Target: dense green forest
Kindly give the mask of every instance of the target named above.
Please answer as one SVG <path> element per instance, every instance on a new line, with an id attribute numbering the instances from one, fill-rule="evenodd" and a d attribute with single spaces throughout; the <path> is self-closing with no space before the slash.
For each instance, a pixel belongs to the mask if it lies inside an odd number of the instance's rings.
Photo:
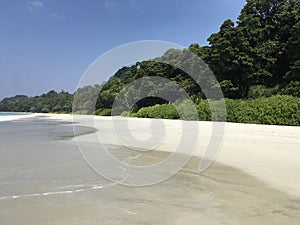
<path id="1" fill-rule="evenodd" d="M 62 91 L 59 93 L 51 89 L 47 94 L 43 94 L 39 96 L 30 97 L 23 95 L 19 95 L 9 98 L 3 99 L 0 103 L 0 111 L 25 112 L 40 112 L 44 113 L 55 112 L 68 113 L 72 112 L 72 108 L 73 94 L 66 92 Z"/>
<path id="2" fill-rule="evenodd" d="M 75 94 L 80 95 L 73 110 L 82 113 L 94 113 L 98 115 L 110 115 L 114 101 L 124 87 L 137 79 L 154 76 L 159 76 L 175 82 L 185 90 L 198 107 L 200 120 L 210 120 L 209 112 L 203 115 L 209 109 L 202 106 L 208 104 L 205 93 L 189 75 L 179 68 L 161 62 L 185 61 L 191 51 L 199 56 L 209 67 L 213 72 L 218 81 L 226 99 L 228 121 L 274 124 L 299 125 L 300 105 L 299 101 L 300 95 L 300 5 L 299 0 L 248 0 L 235 23 L 229 19 L 223 22 L 218 32 L 211 35 L 208 39 L 208 46 L 200 46 L 196 43 L 191 44 L 185 51 L 171 49 L 157 59 L 138 62 L 134 65 L 122 68 L 103 85 L 88 86 L 77 90 Z M 73 94 L 51 91 L 49 93 L 34 97 L 20 96 L 5 99 L 0 102 L 0 111 L 51 112 L 72 112 Z M 123 112 L 132 116 L 170 118 L 177 118 L 176 113 L 167 100 L 160 98 L 151 97 L 139 100 L 129 112 Z M 216 83 L 207 81 L 208 88 L 212 89 L 216 88 Z M 135 96 L 129 96 L 138 100 L 141 90 L 135 89 Z M 244 113 L 245 118 L 233 115 L 237 113 L 237 108 Z M 96 105 L 90 101 L 91 96 L 98 95 Z M 153 83 L 149 80 L 147 86 L 152 87 Z M 190 67 L 194 67 L 193 62 L 189 62 Z M 162 86 L 158 88 L 165 89 L 169 87 Z"/>

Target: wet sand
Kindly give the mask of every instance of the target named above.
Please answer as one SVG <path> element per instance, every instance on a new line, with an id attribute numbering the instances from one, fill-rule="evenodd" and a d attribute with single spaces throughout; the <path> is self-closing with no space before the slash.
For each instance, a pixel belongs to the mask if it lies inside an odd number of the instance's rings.
<path id="1" fill-rule="evenodd" d="M 300 127 L 265 125 L 224 123 L 224 131 L 221 145 L 216 156 L 212 155 L 209 159 L 222 164 L 239 169 L 246 173 L 258 178 L 269 185 L 290 195 L 300 197 Z M 82 143 L 99 143 L 99 137 L 101 137 L 101 143 L 119 145 L 124 145 L 124 140 L 127 147 L 138 149 L 144 149 L 155 145 L 156 138 L 152 139 L 152 135 L 159 137 L 163 136 L 156 149 L 162 151 L 174 152 L 181 140 L 182 135 L 190 137 L 187 141 L 193 141 L 194 133 L 191 129 L 182 130 L 182 121 L 174 120 L 158 120 L 137 118 L 105 117 L 94 117 L 94 124 L 90 124 L 91 118 L 85 117 L 75 117 L 75 120 L 80 122 L 89 126 L 93 126 L 98 130 L 97 135 L 93 134 L 80 137 L 77 139 Z M 211 132 L 215 122 L 202 122 L 186 121 L 188 127 L 197 124 L 199 129 L 198 134 L 198 138 L 193 155 L 201 158 L 205 156 L 205 152 L 212 136 Z M 117 127 L 117 133 L 113 123 L 128 125 L 130 134 L 142 142 L 135 142 L 129 139 L 128 131 L 125 126 Z M 73 118 L 69 115 L 61 117 L 65 120 Z M 116 133 L 123 138 L 123 143 L 116 135 Z M 187 147 L 187 154 L 190 154 L 190 149 Z M 52 116 L 56 119 L 56 115 L 50 115 Z M 161 126 L 161 122 L 166 127 Z"/>
<path id="2" fill-rule="evenodd" d="M 166 181 L 155 185 L 144 187 L 129 187 L 112 183 L 92 171 L 81 157 L 74 141 L 70 138 L 73 134 L 73 129 L 68 122 L 62 122 L 55 120 L 49 120 L 44 117 L 35 118 L 0 124 L 0 157 L 0 218 L 1 224 L 10 225 L 28 224 L 32 225 L 43 224 L 47 225 L 112 224 L 235 224 L 299 224 L 300 200 L 297 196 L 274 187 L 268 183 L 241 170 L 215 162 L 209 169 L 202 173 L 198 172 L 199 157 L 193 157 L 189 163 L 178 173 Z M 132 164 L 152 163 L 168 156 L 170 152 L 151 151 L 135 158 L 131 151 L 121 146 L 107 145 L 118 158 L 128 154 L 127 161 Z M 94 130 L 84 127 L 75 130 L 88 134 Z M 78 136 L 83 138 L 88 142 L 91 135 Z"/>

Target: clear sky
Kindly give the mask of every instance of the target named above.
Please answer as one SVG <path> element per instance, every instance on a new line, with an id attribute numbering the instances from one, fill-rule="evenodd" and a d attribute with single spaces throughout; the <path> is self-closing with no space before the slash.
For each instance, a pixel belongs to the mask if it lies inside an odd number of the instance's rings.
<path id="1" fill-rule="evenodd" d="M 187 47 L 192 43 L 198 43 L 202 45 L 207 45 L 207 38 L 213 33 L 218 31 L 220 26 L 224 20 L 230 18 L 235 22 L 246 0 L 116 0 L 4 0 L 0 0 L 0 99 L 18 94 L 37 95 L 52 89 L 59 91 L 63 89 L 70 92 L 74 91 L 80 78 L 89 65 L 102 54 L 111 49 L 125 43 L 142 40 L 158 40 L 169 41 Z"/>

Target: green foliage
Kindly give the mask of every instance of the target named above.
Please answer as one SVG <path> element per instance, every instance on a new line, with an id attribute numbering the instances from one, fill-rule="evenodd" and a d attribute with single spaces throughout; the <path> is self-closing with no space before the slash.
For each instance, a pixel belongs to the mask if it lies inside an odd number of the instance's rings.
<path id="1" fill-rule="evenodd" d="M 211 121 L 211 113 L 209 104 L 207 100 L 204 100 L 200 102 L 197 106 L 198 114 L 200 122 L 201 121 Z"/>
<path id="2" fill-rule="evenodd" d="M 238 98 L 239 94 L 239 88 L 234 86 L 231 81 L 232 80 L 222 80 L 224 81 L 220 82 L 220 86 L 223 92 L 224 96 L 225 96 L 229 98 Z"/>
<path id="3" fill-rule="evenodd" d="M 227 122 L 260 124 L 279 125 L 283 125 L 300 126 L 300 98 L 289 96 L 274 95 L 268 98 L 260 98 L 253 100 L 239 100 L 225 99 L 227 114 Z M 146 118 L 154 118 L 175 119 L 180 118 L 174 106 L 169 104 L 167 105 L 157 105 L 150 107 L 140 109 L 134 116 Z M 211 111 L 208 100 L 202 100 L 197 106 L 198 115 L 200 121 L 211 121 Z M 217 101 L 210 102 L 214 109 L 219 109 L 216 105 L 221 103 Z M 219 121 L 218 115 L 222 115 L 222 109 L 220 114 L 216 113 L 217 117 L 212 120 L 214 121 Z"/>
<path id="4" fill-rule="evenodd" d="M 29 98 L 27 96 L 23 95 L 16 95 L 16 96 L 11 98 L 7 98 L 3 99 L 0 103 L 0 111 L 4 111 L 21 112 L 27 112 L 30 110 L 31 106 L 29 102 Z"/>
<path id="5" fill-rule="evenodd" d="M 198 120 L 198 114 L 197 109 L 195 106 L 194 102 L 190 100 L 179 100 L 181 101 L 176 101 L 174 104 L 175 110 L 176 110 L 178 114 L 180 119 L 183 120 Z"/>
<path id="6" fill-rule="evenodd" d="M 153 118 L 172 119 L 193 120 L 198 120 L 198 114 L 197 109 L 191 101 L 179 101 L 172 104 L 166 104 L 160 105 L 158 104 L 153 106 L 141 108 L 137 113 L 129 113 L 129 116 L 133 117 L 133 116 L 137 117 L 148 118 Z M 124 116 L 128 116 L 128 112 L 124 112 L 120 115 Z"/>
<path id="7" fill-rule="evenodd" d="M 100 85 L 96 85 L 92 86 L 90 85 L 88 86 L 87 86 L 80 88 L 77 89 L 74 96 L 73 105 L 72 109 L 74 113 L 83 114 L 91 114 L 95 111 L 96 107 L 96 100 L 101 87 Z"/>
<path id="8" fill-rule="evenodd" d="M 300 19 L 293 27 L 291 30 L 291 36 L 290 36 L 288 44 L 289 44 L 289 53 L 290 65 L 290 69 L 287 73 L 285 77 L 286 78 L 289 80 L 291 80 L 300 81 Z"/>
<path id="9" fill-rule="evenodd" d="M 232 20 L 226 20 L 222 25 L 219 32 L 210 36 L 208 40 L 210 44 L 210 54 L 206 61 L 214 72 L 220 82 L 224 80 L 230 80 L 234 87 L 239 87 L 238 98 L 247 98 L 250 87 L 256 85 L 274 86 L 281 83 L 286 79 L 295 79 L 296 74 L 299 80 L 299 53 L 299 16 L 300 12 L 298 0 L 285 0 L 271 1 L 249 0 L 243 8 L 237 22 L 237 27 Z M 230 97 L 225 91 L 225 97 Z"/>
<path id="10" fill-rule="evenodd" d="M 45 94 L 40 95 L 42 96 L 29 97 L 22 95 L 18 95 L 14 97 L 8 98 L 3 99 L 0 103 L 0 111 L 5 111 L 26 112 L 41 112 L 45 113 L 52 112 L 62 112 L 69 113 L 72 111 L 72 107 L 73 95 L 66 92 L 62 91 L 58 93 L 52 90 Z"/>
<path id="11" fill-rule="evenodd" d="M 129 112 L 123 111 L 125 112 L 122 112 L 120 116 L 125 117 L 130 117 L 131 116 L 130 112 Z"/>
<path id="12" fill-rule="evenodd" d="M 244 123 L 264 124 L 275 125 L 287 125 L 300 126 L 300 98 L 289 96 L 283 96 L 277 95 L 266 98 L 261 98 L 253 100 L 245 100 L 247 101 L 239 100 L 226 100 L 227 112 L 227 121 L 231 122 Z"/>
<path id="13" fill-rule="evenodd" d="M 256 85 L 251 87 L 250 86 L 249 97 L 250 98 L 254 99 L 258 98 L 267 97 L 271 97 L 273 95 L 277 94 L 279 92 L 279 88 L 280 87 L 276 86 L 272 88 L 268 88 L 263 85 Z"/>
<path id="14" fill-rule="evenodd" d="M 174 106 L 170 104 L 165 104 L 163 105 L 156 105 L 144 108 L 142 108 L 133 116 L 144 118 L 153 118 L 170 119 L 178 119 L 179 117 L 179 116 Z"/>
<path id="15" fill-rule="evenodd" d="M 104 109 L 97 109 L 94 114 L 100 116 L 111 116 L 111 109 L 107 109 L 103 108 Z"/>
<path id="16" fill-rule="evenodd" d="M 290 95 L 296 97 L 300 97 L 300 81 L 294 81 L 290 82 L 287 86 L 280 90 L 279 94 L 284 95 Z"/>

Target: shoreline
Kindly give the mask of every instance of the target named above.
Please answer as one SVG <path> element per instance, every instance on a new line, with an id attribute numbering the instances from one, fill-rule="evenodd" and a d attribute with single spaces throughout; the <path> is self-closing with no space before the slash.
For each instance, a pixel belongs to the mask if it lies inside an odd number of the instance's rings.
<path id="1" fill-rule="evenodd" d="M 35 115 L 31 113 L 19 112 L 15 112 L 17 113 L 12 113 L 14 114 L 4 116 L 0 114 L 0 122 L 4 122 L 16 120 L 28 118 L 31 118 L 35 116 Z M 3 113 L 8 113 L 6 112 L 0 112 Z"/>
<path id="2" fill-rule="evenodd" d="M 91 156 L 101 165 L 108 169 L 103 175 L 119 175 L 110 162 L 102 157 L 98 159 L 98 153 L 107 150 L 118 160 L 134 166 L 143 166 L 152 165 L 168 157 L 174 148 L 174 143 L 178 140 L 181 121 L 163 121 L 166 125 L 166 136 L 158 151 L 147 151 L 142 153 L 120 145 L 111 145 L 118 142 L 111 128 L 112 118 L 107 117 L 95 119 L 95 126 L 99 129 L 97 133 L 85 134 L 89 130 L 93 130 L 88 125 L 88 116 L 79 116 L 83 123 L 75 123 L 76 131 L 81 131 L 82 135 L 64 140 L 59 137 L 73 136 L 72 115 L 55 115 L 43 114 L 35 117 L 4 124 L 1 128 L 2 135 L 1 150 L 3 157 L 0 165 L 2 169 L 1 180 L 2 184 L 1 189 L 0 207 L 5 209 L 0 216 L 2 222 L 8 225 L 23 224 L 37 225 L 42 224 L 48 225 L 73 224 L 96 224 L 100 222 L 106 224 L 199 224 L 199 221 L 206 224 L 271 224 L 275 225 L 288 224 L 298 224 L 299 218 L 297 213 L 300 208 L 299 197 L 283 191 L 271 182 L 267 182 L 260 176 L 254 175 L 235 166 L 219 162 L 224 148 L 228 148 L 226 138 L 236 137 L 233 132 L 240 133 L 241 127 L 232 129 L 231 133 L 226 129 L 223 148 L 216 160 L 205 172 L 199 172 L 198 168 L 202 152 L 198 152 L 174 175 L 162 182 L 152 185 L 137 187 L 119 185 L 94 172 L 85 162 L 79 152 L 76 141 L 80 141 L 92 151 Z M 158 122 L 151 119 L 133 119 L 128 120 L 132 133 L 140 139 L 149 136 L 148 130 L 150 122 Z M 200 142 L 198 147 L 206 147 L 204 141 L 209 137 L 208 133 L 210 122 L 200 123 Z M 164 175 L 169 171 L 170 167 L 154 168 L 155 173 L 146 174 L 142 173 L 142 177 L 148 182 L 154 175 Z M 242 142 L 253 136 L 249 130 L 247 134 L 239 136 Z M 97 135 L 103 135 L 105 146 L 100 146 L 97 139 Z M 276 132 L 275 136 L 270 132 L 264 137 L 276 138 L 281 132 Z M 130 173 L 129 169 L 121 166 L 123 176 Z M 237 155 L 234 159 L 243 163 L 248 162 Z M 116 122 L 123 123 L 127 119 L 115 117 Z M 119 131 L 127 137 L 128 133 L 122 127 Z M 154 125 L 154 133 L 162 134 L 161 130 L 156 130 Z M 234 152 L 236 146 L 225 151 Z M 177 159 L 184 157 L 176 154 Z"/>
<path id="3" fill-rule="evenodd" d="M 215 161 L 222 164 L 239 169 L 261 180 L 269 185 L 290 195 L 300 198 L 300 150 L 298 150 L 300 146 L 300 127 L 271 125 L 250 124 L 228 123 L 226 121 L 224 133 L 223 142 Z M 166 126 L 166 132 L 168 136 L 164 141 L 157 149 L 160 151 L 173 152 L 174 146 L 172 142 L 176 142 L 180 136 L 180 120 L 162 120 Z M 201 158 L 204 154 L 203 150 L 207 146 L 209 137 L 207 133 L 211 132 L 213 122 L 195 122 L 199 123 L 200 131 L 199 139 L 196 147 L 197 149 L 193 156 L 197 156 Z M 121 146 L 117 139 L 113 137 L 114 133 L 111 127 L 112 117 L 106 117 L 94 116 L 96 123 L 102 123 L 109 124 L 104 128 L 104 144 Z M 147 126 L 155 119 L 131 118 L 116 118 L 121 120 L 128 119 L 131 126 L 138 130 L 138 135 L 145 136 L 145 129 L 143 129 L 143 124 Z M 73 118 L 72 114 L 41 114 L 39 113 L 34 116 L 46 116 L 46 119 L 57 120 L 61 120 L 67 122 L 72 122 Z M 80 141 L 89 142 L 95 142 L 95 134 L 88 134 L 80 137 Z M 87 116 L 82 116 L 82 121 L 86 120 Z M 79 124 L 80 125 L 91 125 L 89 124 Z"/>

